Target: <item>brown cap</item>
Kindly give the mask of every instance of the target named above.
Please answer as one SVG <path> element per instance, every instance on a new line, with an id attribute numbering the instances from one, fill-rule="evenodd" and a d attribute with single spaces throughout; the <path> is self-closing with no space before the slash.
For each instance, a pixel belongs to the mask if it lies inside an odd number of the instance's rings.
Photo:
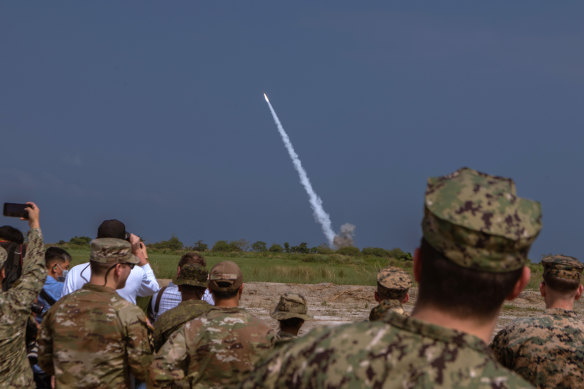
<path id="1" fill-rule="evenodd" d="M 127 263 L 132 264 L 137 264 L 141 261 L 137 257 L 133 255 L 130 243 L 124 240 L 112 238 L 102 238 L 98 239 L 95 239 L 91 241 L 90 261 L 107 264 Z"/>
<path id="2" fill-rule="evenodd" d="M 556 278 L 573 281 L 580 281 L 584 266 L 580 261 L 573 257 L 561 255 L 551 255 L 542 259 L 542 263 L 544 267 L 544 276 L 549 276 Z"/>
<path id="3" fill-rule="evenodd" d="M 210 290 L 222 292 L 233 292 L 240 288 L 243 282 L 243 278 L 241 270 L 237 264 L 231 261 L 224 261 L 214 265 L 209 274 L 209 279 L 208 286 Z"/>
<path id="4" fill-rule="evenodd" d="M 109 219 L 111 220 L 106 220 L 102 222 L 100 226 L 98 227 L 97 238 L 110 238 L 125 239 L 127 238 L 127 234 L 124 223 L 116 219 Z"/>
<path id="5" fill-rule="evenodd" d="M 197 264 L 186 264 L 181 267 L 180 272 L 177 277 L 173 279 L 174 284 L 179 285 L 186 285 L 202 287 L 207 288 L 208 272 L 204 267 Z"/>

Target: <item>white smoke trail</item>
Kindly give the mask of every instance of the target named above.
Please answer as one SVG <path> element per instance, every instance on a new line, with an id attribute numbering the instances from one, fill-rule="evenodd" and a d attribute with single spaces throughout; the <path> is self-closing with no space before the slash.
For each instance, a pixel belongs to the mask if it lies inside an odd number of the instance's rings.
<path id="1" fill-rule="evenodd" d="M 335 234 L 331 227 L 331 223 L 330 216 L 324 211 L 321 198 L 315 193 L 306 172 L 302 166 L 301 162 L 293 147 L 293 146 L 266 94 L 264 93 L 265 98 L 282 139 L 300 179 L 301 183 L 308 194 L 310 204 L 316 221 L 320 224 L 328 242 L 329 247 L 334 248 L 333 241 L 335 237 Z"/>

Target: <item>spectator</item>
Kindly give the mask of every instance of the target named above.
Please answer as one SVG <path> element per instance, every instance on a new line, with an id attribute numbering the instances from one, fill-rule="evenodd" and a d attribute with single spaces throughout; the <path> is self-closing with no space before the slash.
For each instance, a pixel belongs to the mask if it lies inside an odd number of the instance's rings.
<path id="1" fill-rule="evenodd" d="M 379 304 L 371 310 L 369 318 L 372 321 L 379 320 L 385 316 L 387 312 L 392 311 L 402 315 L 406 315 L 403 306 L 409 299 L 409 289 L 412 285 L 412 281 L 407 273 L 401 269 L 396 267 L 389 267 L 380 270 L 377 276 L 377 289 L 374 295 L 375 299 Z"/>
<path id="2" fill-rule="evenodd" d="M 36 316 L 39 324 L 47 311 L 61 297 L 65 279 L 71 262 L 71 256 L 66 250 L 56 247 L 49 247 L 45 253 L 45 261 L 48 274 L 47 278 L 38 298 L 38 302 L 44 307 L 41 314 Z"/>
<path id="3" fill-rule="evenodd" d="M 156 322 L 161 315 L 167 311 L 176 307 L 181 303 L 182 299 L 178 286 L 172 280 L 167 287 L 164 287 L 154 294 L 149 305 L 149 317 L 152 323 Z M 183 255 L 179 261 L 177 268 L 177 276 L 179 276 L 182 267 L 187 264 L 195 264 L 206 268 L 206 261 L 204 257 L 197 252 L 191 252 Z M 205 289 L 202 299 L 211 305 L 215 305 L 212 297 L 208 289 Z"/>
<path id="4" fill-rule="evenodd" d="M 307 304 L 306 299 L 302 295 L 295 293 L 285 293 L 280 298 L 279 302 L 270 316 L 279 321 L 279 331 L 276 337 L 275 346 L 279 347 L 290 342 L 297 338 L 300 329 L 304 323 L 305 320 L 310 320 L 311 318 L 307 313 Z"/>
<path id="5" fill-rule="evenodd" d="M 4 387 L 17 387 L 27 388 L 34 387 L 33 374 L 27 355 L 25 344 L 25 327 L 31 312 L 31 305 L 42 289 L 46 276 L 43 240 L 39 222 L 39 209 L 33 202 L 27 202 L 28 222 L 30 229 L 28 233 L 28 248 L 23 261 L 21 274 L 18 282 L 14 283 L 8 290 L 0 292 L 0 384 Z M 0 247 L 0 281 L 4 280 L 6 276 L 5 266 L 8 255 L 5 249 Z"/>
<path id="6" fill-rule="evenodd" d="M 113 238 L 126 240 L 131 243 L 133 254 L 138 257 L 140 261 L 137 266 L 133 268 L 124 288 L 116 291 L 122 298 L 135 304 L 137 296 L 144 297 L 150 296 L 159 290 L 159 286 L 157 280 L 149 263 L 146 246 L 141 242 L 138 236 L 126 232 L 125 225 L 119 221 L 114 219 L 112 220 L 105 220 L 98 228 L 97 238 Z M 66 278 L 62 296 L 69 294 L 79 289 L 91 279 L 91 270 L 90 263 L 87 262 L 82 264 L 74 266 L 69 272 Z"/>
<path id="7" fill-rule="evenodd" d="M 42 323 L 39 339 L 39 365 L 48 374 L 55 375 L 56 387 L 117 388 L 133 386 L 131 374 L 137 379 L 144 380 L 151 358 L 150 331 L 145 314 L 140 308 L 121 298 L 115 291 L 124 287 L 132 268 L 140 262 L 132 253 L 131 245 L 128 241 L 112 238 L 101 238 L 92 241 L 90 254 L 91 278 L 82 288 L 62 298 L 50 309 Z"/>

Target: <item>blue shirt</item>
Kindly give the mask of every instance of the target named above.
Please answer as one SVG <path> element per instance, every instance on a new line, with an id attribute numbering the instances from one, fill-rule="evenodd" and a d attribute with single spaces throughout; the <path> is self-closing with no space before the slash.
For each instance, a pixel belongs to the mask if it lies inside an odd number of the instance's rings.
<path id="1" fill-rule="evenodd" d="M 59 281 L 49 275 L 47 277 L 43 288 L 48 295 L 56 301 L 60 299 L 64 285 L 64 282 Z M 51 306 L 40 294 L 37 301 L 44 306 L 41 315 L 37 315 L 36 320 L 40 323 L 45 314 Z"/>

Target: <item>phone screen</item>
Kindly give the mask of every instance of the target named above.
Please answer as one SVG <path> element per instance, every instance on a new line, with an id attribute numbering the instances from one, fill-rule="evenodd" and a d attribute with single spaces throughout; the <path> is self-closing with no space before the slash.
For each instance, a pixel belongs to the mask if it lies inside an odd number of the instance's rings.
<path id="1" fill-rule="evenodd" d="M 30 207 L 26 204 L 12 203 L 4 203 L 4 205 L 3 212 L 4 216 L 13 217 L 28 218 L 28 212 L 24 209 L 28 207 Z"/>

